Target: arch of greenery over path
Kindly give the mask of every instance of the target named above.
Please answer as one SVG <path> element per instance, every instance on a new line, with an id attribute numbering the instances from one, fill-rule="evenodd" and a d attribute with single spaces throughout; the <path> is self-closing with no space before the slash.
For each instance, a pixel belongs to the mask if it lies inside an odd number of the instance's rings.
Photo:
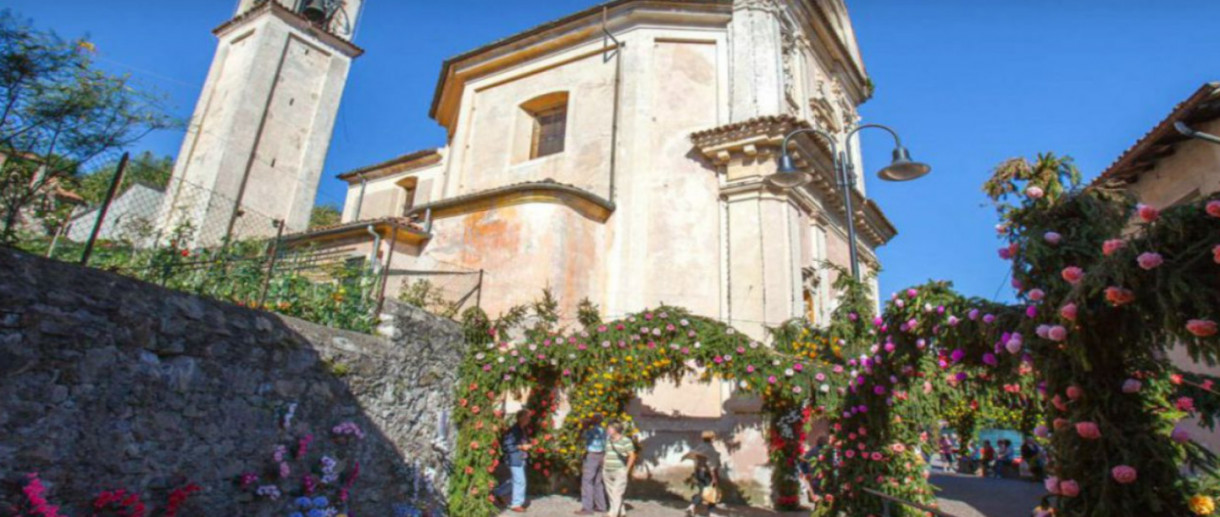
<path id="1" fill-rule="evenodd" d="M 1016 409 L 1052 452 L 1048 486 L 1058 516 L 1207 514 L 1216 458 L 1185 435 L 1178 422 L 1196 415 L 1209 424 L 1220 403 L 1210 388 L 1215 379 L 1181 374 L 1167 359 L 1168 348 L 1180 346 L 1196 359 L 1213 364 L 1220 352 L 1220 196 L 1159 212 L 1101 186 L 1083 188 L 1070 159 L 1041 154 L 1036 160 L 1013 159 L 1000 165 L 984 188 L 1000 210 L 1001 257 L 1013 260 L 1013 282 L 1020 300 L 1011 306 L 959 296 L 944 282 L 932 282 L 895 294 L 876 317 L 864 288 L 841 275 L 842 303 L 828 327 L 815 329 L 797 320 L 773 330 L 769 344 L 757 343 L 729 327 L 673 307 L 661 307 L 612 322 L 599 322 L 594 306 L 582 306 L 579 331 L 555 331 L 555 303 L 548 297 L 533 307 L 539 321 L 513 344 L 496 339 L 507 328 L 519 325 L 527 309 L 514 310 L 493 322 L 474 310 L 464 316 L 471 351 L 462 367 L 455 421 L 459 430 L 454 476 L 450 483 L 450 512 L 455 515 L 493 515 L 490 492 L 499 458 L 498 439 L 508 422 L 494 409 L 507 393 L 529 393 L 525 407 L 535 412 L 535 422 L 551 422 L 556 392 L 566 392 L 571 409 L 560 428 L 535 429 L 534 474 L 547 477 L 576 469 L 580 454 L 576 425 L 592 411 L 619 418 L 637 390 L 696 371 L 736 382 L 739 390 L 761 396 L 768 417 L 775 503 L 783 509 L 800 503 L 793 473 L 810 417 L 828 418 L 832 435 L 815 473 L 822 496 L 815 515 L 881 515 L 881 502 L 865 488 L 932 505 L 935 499 L 916 448 L 931 449 L 927 432 L 949 408 L 980 398 Z M 1186 476 L 1183 465 L 1203 475 Z"/>

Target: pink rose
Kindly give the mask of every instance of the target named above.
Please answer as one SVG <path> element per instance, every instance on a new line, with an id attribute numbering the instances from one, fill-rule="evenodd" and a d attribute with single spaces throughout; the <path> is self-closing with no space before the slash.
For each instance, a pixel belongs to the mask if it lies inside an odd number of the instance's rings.
<path id="1" fill-rule="evenodd" d="M 1129 484 L 1135 482 L 1137 478 L 1137 470 L 1131 466 L 1123 465 L 1119 465 L 1111 469 L 1111 474 L 1114 480 L 1120 484 Z"/>
<path id="2" fill-rule="evenodd" d="M 1148 205 L 1140 204 L 1137 207 L 1137 215 L 1142 221 L 1150 223 L 1158 219 L 1159 215 L 1159 210 Z"/>
<path id="3" fill-rule="evenodd" d="M 1101 433 L 1099 428 L 1096 423 L 1088 421 L 1083 421 L 1075 424 L 1076 431 L 1080 437 L 1091 440 L 1101 438 Z"/>
<path id="4" fill-rule="evenodd" d="M 1083 271 L 1080 267 L 1074 266 L 1070 266 L 1063 269 L 1061 273 L 1062 278 L 1070 284 L 1074 285 L 1081 281 L 1084 275 Z"/>
<path id="5" fill-rule="evenodd" d="M 1056 232 L 1050 231 L 1045 233 L 1044 233 L 1043 237 L 1046 242 L 1052 245 L 1058 245 L 1062 238 L 1061 234 Z"/>
<path id="6" fill-rule="evenodd" d="M 1205 211 L 1209 216 L 1220 218 L 1220 200 L 1214 200 L 1208 202 L 1205 207 Z"/>
<path id="7" fill-rule="evenodd" d="M 1052 405 L 1060 411 L 1067 411 L 1067 406 L 1060 395 L 1055 395 L 1052 399 Z M 1058 429 L 1058 426 L 1055 427 Z"/>
<path id="8" fill-rule="evenodd" d="M 1044 481 L 1044 485 L 1047 491 L 1052 494 L 1058 495 L 1060 492 L 1060 482 L 1058 478 L 1054 476 L 1048 476 Z"/>
<path id="9" fill-rule="evenodd" d="M 1175 400 L 1174 404 L 1177 409 L 1181 411 L 1189 412 L 1193 412 L 1195 409 L 1193 399 L 1190 397 L 1183 397 L 1179 397 L 1179 398 Z"/>
<path id="10" fill-rule="evenodd" d="M 1119 250 L 1125 248 L 1126 242 L 1121 239 L 1111 239 L 1103 242 L 1103 254 L 1107 256 L 1111 255 Z"/>
<path id="11" fill-rule="evenodd" d="M 1028 197 L 1032 199 L 1040 199 L 1044 197 L 1045 193 L 1043 189 L 1037 186 L 1031 186 L 1026 189 L 1025 193 Z"/>
<path id="12" fill-rule="evenodd" d="M 1145 270 L 1152 270 L 1159 266 L 1163 263 L 1163 258 L 1160 254 L 1153 252 L 1146 252 L 1141 254 L 1137 258 L 1137 262 L 1140 267 Z"/>
<path id="13" fill-rule="evenodd" d="M 1075 497 L 1079 495 L 1080 489 L 1078 483 L 1073 480 L 1063 480 L 1059 485 L 1060 494 L 1066 497 Z"/>
<path id="14" fill-rule="evenodd" d="M 1067 335 L 1067 331 L 1066 328 L 1060 325 L 1054 325 L 1049 328 L 1047 332 L 1049 338 L 1054 341 L 1061 342 L 1065 340 Z"/>
<path id="15" fill-rule="evenodd" d="M 1061 307 L 1059 312 L 1062 317 L 1067 320 L 1071 321 L 1075 321 L 1077 317 L 1077 306 L 1073 303 L 1069 303 Z"/>
<path id="16" fill-rule="evenodd" d="M 1220 244 L 1218 244 L 1212 249 L 1213 255 L 1213 259 L 1215 263 L 1220 264 Z"/>
<path id="17" fill-rule="evenodd" d="M 1067 388 L 1066 393 L 1069 399 L 1074 401 L 1080 399 L 1083 395 L 1083 390 L 1079 387 L 1074 385 Z"/>
<path id="18" fill-rule="evenodd" d="M 1039 301 L 1045 298 L 1045 291 L 1036 288 L 1031 290 L 1028 294 L 1029 299 L 1035 301 Z"/>
<path id="19" fill-rule="evenodd" d="M 1122 386 L 1122 392 L 1128 394 L 1132 394 L 1136 393 L 1140 391 L 1142 387 L 1141 381 L 1134 379 L 1128 378 L 1130 379 L 1125 380 Z"/>
<path id="20" fill-rule="evenodd" d="M 1209 337 L 1217 334 L 1218 328 L 1217 323 L 1213 321 L 1204 319 L 1192 319 L 1187 322 L 1186 327 L 1190 333 L 1198 337 Z"/>

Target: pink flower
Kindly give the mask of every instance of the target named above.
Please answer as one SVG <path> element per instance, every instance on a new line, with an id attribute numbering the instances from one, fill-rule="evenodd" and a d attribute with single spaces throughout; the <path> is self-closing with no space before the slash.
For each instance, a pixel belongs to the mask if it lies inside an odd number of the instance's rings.
<path id="1" fill-rule="evenodd" d="M 891 446 L 892 451 L 900 454 L 906 451 L 906 447 L 904 444 L 900 443 L 896 443 Z"/>
<path id="2" fill-rule="evenodd" d="M 1179 428 L 1175 428 L 1171 434 L 1171 439 L 1178 443 L 1186 443 L 1190 441 L 1190 436 L 1189 432 L 1183 429 Z"/>
<path id="3" fill-rule="evenodd" d="M 1115 286 L 1110 286 L 1105 289 L 1105 296 L 1106 300 L 1116 307 L 1130 303 L 1135 300 L 1135 293 L 1127 289 Z"/>
<path id="4" fill-rule="evenodd" d="M 1145 270 L 1152 270 L 1159 266 L 1163 263 L 1163 258 L 1160 254 L 1153 252 L 1146 252 L 1141 254 L 1137 258 L 1137 262 L 1140 267 Z"/>
<path id="5" fill-rule="evenodd" d="M 1220 200 L 1214 200 L 1208 202 L 1205 207 L 1205 211 L 1209 216 L 1220 218 Z"/>
<path id="6" fill-rule="evenodd" d="M 1121 239 L 1111 239 L 1103 242 L 1103 246 L 1102 247 L 1104 255 L 1108 256 L 1126 247 L 1126 242 Z"/>
<path id="7" fill-rule="evenodd" d="M 1062 278 L 1070 284 L 1074 285 L 1080 282 L 1084 275 L 1083 271 L 1080 267 L 1074 266 L 1070 266 L 1063 269 L 1061 273 Z"/>
<path id="8" fill-rule="evenodd" d="M 1044 233 L 1043 237 L 1046 242 L 1052 245 L 1058 245 L 1062 238 L 1061 234 L 1051 231 L 1047 231 L 1049 232 Z"/>
<path id="9" fill-rule="evenodd" d="M 1034 433 L 1036 437 L 1043 438 L 1047 438 L 1049 435 L 1049 429 L 1044 425 L 1039 425 L 1034 428 Z"/>
<path id="10" fill-rule="evenodd" d="M 1075 424 L 1076 431 L 1080 437 L 1091 440 L 1101 438 L 1101 433 L 1099 428 L 1096 423 L 1088 421 L 1083 421 Z"/>
<path id="11" fill-rule="evenodd" d="M 1067 331 L 1066 328 L 1060 325 L 1054 325 L 1049 328 L 1047 332 L 1048 337 L 1052 340 L 1057 342 L 1061 342 L 1065 340 L 1067 335 Z"/>
<path id="12" fill-rule="evenodd" d="M 1130 378 L 1123 382 L 1122 388 L 1122 392 L 1128 394 L 1132 394 L 1136 393 L 1140 391 L 1142 387 L 1141 381 L 1134 379 Z"/>
<path id="13" fill-rule="evenodd" d="M 882 461 L 883 457 L 883 455 L 879 452 L 874 452 L 870 455 L 874 461 Z"/>
<path id="14" fill-rule="evenodd" d="M 774 384 L 777 382 L 777 378 L 773 375 L 768 377 L 768 381 L 770 384 Z"/>
<path id="15" fill-rule="evenodd" d="M 1060 482 L 1058 478 L 1054 476 L 1048 476 L 1044 481 L 1044 485 L 1047 491 L 1052 494 L 1058 495 L 1060 492 Z"/>
<path id="16" fill-rule="evenodd" d="M 1079 386 L 1072 385 L 1067 388 L 1066 393 L 1069 399 L 1074 401 L 1080 399 L 1083 395 L 1083 391 Z"/>
<path id="17" fill-rule="evenodd" d="M 1193 399 L 1190 397 L 1184 397 L 1186 396 L 1177 398 L 1174 403 L 1176 409 L 1187 412 L 1193 412 L 1195 409 Z"/>
<path id="18" fill-rule="evenodd" d="M 1123 465 L 1119 465 L 1111 469 L 1111 474 L 1114 480 L 1120 484 L 1129 484 L 1135 482 L 1137 478 L 1137 470 L 1131 466 Z"/>
<path id="19" fill-rule="evenodd" d="M 1159 210 L 1148 205 L 1140 204 L 1137 207 L 1137 215 L 1142 221 L 1150 223 L 1158 219 L 1159 215 Z"/>
<path id="20" fill-rule="evenodd" d="M 1032 199 L 1040 199 L 1044 197 L 1045 193 L 1043 189 L 1037 186 L 1029 186 L 1025 191 L 1027 196 Z"/>
<path id="21" fill-rule="evenodd" d="M 1035 301 L 1039 301 L 1045 298 L 1045 291 L 1036 288 L 1031 290 L 1028 294 L 1029 299 Z"/>
<path id="22" fill-rule="evenodd" d="M 1059 485 L 1060 494 L 1066 497 L 1075 497 L 1079 495 L 1080 489 L 1078 483 L 1073 480 L 1063 480 Z"/>
<path id="23" fill-rule="evenodd" d="M 1192 319 L 1187 322 L 1186 329 L 1192 334 L 1198 337 L 1209 337 L 1217 334 L 1218 330 L 1217 323 L 1213 321 L 1204 319 Z"/>
<path id="24" fill-rule="evenodd" d="M 1213 261 L 1218 264 L 1220 264 L 1220 244 L 1218 244 L 1212 249 L 1213 255 Z"/>
<path id="25" fill-rule="evenodd" d="M 1065 319 L 1071 321 L 1075 321 L 1077 317 L 1077 306 L 1073 303 L 1068 303 L 1060 308 L 1059 314 Z"/>
<path id="26" fill-rule="evenodd" d="M 1063 418 L 1057 418 L 1053 420 L 1052 426 L 1054 430 L 1059 431 L 1067 428 L 1069 424 L 1067 420 Z"/>

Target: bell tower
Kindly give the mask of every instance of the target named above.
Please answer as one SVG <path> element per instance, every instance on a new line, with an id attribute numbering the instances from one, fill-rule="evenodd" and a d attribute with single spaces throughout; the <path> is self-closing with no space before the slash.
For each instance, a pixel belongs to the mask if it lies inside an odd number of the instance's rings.
<path id="1" fill-rule="evenodd" d="M 286 233 L 306 230 L 331 138 L 333 126 L 351 63 L 364 51 L 351 42 L 364 0 L 240 0 L 234 17 L 212 31 L 219 40 L 214 59 L 184 139 L 158 220 L 162 237 L 181 225 L 190 225 L 194 234 L 192 245 L 209 246 L 222 242 L 228 235 L 236 239 L 274 234 L 269 218 L 284 220 Z"/>

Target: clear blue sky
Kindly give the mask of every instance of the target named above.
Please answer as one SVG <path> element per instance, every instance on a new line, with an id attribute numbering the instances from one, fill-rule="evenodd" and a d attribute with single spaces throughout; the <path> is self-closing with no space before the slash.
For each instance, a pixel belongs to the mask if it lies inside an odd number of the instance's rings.
<path id="1" fill-rule="evenodd" d="M 1008 264 L 997 259 L 993 212 L 979 188 L 993 166 L 1007 157 L 1051 151 L 1073 155 L 1087 178 L 1094 176 L 1205 81 L 1220 80 L 1220 42 L 1214 21 L 1220 20 L 1220 2 L 1201 0 L 1024 0 L 1019 2 L 992 0 L 848 0 L 868 71 L 877 85 L 876 96 L 861 108 L 866 122 L 885 123 L 898 129 L 917 159 L 933 164 L 933 174 L 915 182 L 894 185 L 871 180 L 868 188 L 901 232 L 883 251 L 882 293 L 929 279 L 951 279 L 964 293 L 986 297 L 1011 298 L 1005 281 Z M 341 204 L 343 187 L 334 174 L 409 151 L 443 144 L 443 131 L 426 116 L 441 63 L 445 58 L 597 3 L 589 0 L 369 0 L 356 40 L 368 51 L 353 67 L 335 130 L 319 201 Z M 91 35 L 103 64 L 168 94 L 173 112 L 186 120 L 192 111 L 216 45 L 210 30 L 232 15 L 236 0 L 8 0 L 5 5 L 64 36 Z M 866 166 L 871 172 L 888 159 L 890 144 L 882 134 L 865 135 Z M 141 146 L 163 154 L 177 154 L 181 132 L 149 136 Z"/>

